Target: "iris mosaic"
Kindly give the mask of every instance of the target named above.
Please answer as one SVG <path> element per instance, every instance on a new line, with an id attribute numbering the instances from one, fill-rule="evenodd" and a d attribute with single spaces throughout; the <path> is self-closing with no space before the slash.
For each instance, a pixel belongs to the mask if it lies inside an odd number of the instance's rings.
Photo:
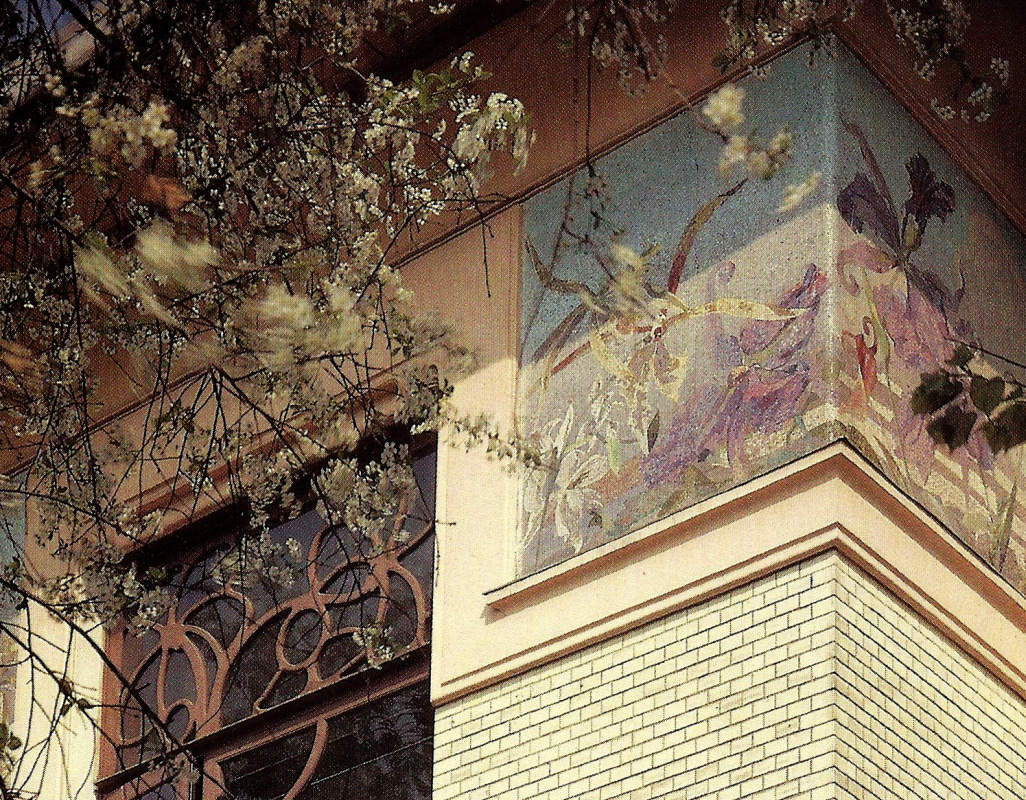
<path id="1" fill-rule="evenodd" d="M 521 573 L 529 573 L 628 533 L 843 437 L 855 446 L 897 484 L 1022 588 L 1023 509 L 1017 499 L 1024 468 L 1021 446 L 1008 449 L 951 405 L 944 410 L 919 384 L 926 377 L 967 365 L 993 383 L 991 412 L 998 415 L 1026 360 L 1026 332 L 1019 306 L 1026 289 L 1026 252 L 1022 238 L 917 124 L 848 55 L 807 67 L 807 53 L 797 52 L 775 62 L 770 80 L 746 84 L 748 116 L 767 132 L 790 126 L 797 162 L 772 180 L 724 180 L 715 169 L 721 144 L 690 114 L 683 114 L 529 201 L 525 207 L 517 431 L 546 453 L 547 465 L 523 475 L 520 500 Z M 780 211 L 781 186 L 814 172 L 824 175 L 817 190 L 796 211 Z M 951 449 L 951 426 L 963 425 Z"/>

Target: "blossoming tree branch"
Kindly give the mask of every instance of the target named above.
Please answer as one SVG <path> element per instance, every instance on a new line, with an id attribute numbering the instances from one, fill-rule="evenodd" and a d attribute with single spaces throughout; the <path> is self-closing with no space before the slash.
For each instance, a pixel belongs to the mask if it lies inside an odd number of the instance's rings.
<path id="1" fill-rule="evenodd" d="M 215 570 L 222 585 L 244 584 L 254 572 L 285 581 L 299 568 L 295 548 L 265 535 L 272 523 L 294 513 L 299 475 L 327 522 L 366 532 L 386 546 L 414 481 L 407 447 L 413 435 L 450 423 L 502 454 L 518 450 L 483 421 L 457 421 L 445 405 L 452 379 L 470 357 L 437 322 L 414 313 L 395 255 L 433 220 L 481 215 L 491 202 L 485 181 L 496 157 L 522 167 L 533 135 L 526 109 L 516 98 L 481 88 L 489 73 L 468 51 L 424 72 L 377 56 L 372 40 L 411 26 L 436 31 L 452 8 L 406 0 L 290 0 L 230 3 L 183 0 L 20 0 L 0 5 L 0 394 L 0 492 L 4 524 L 0 544 L 0 625 L 8 661 L 29 660 L 56 688 L 57 701 L 41 714 L 52 731 L 68 713 L 90 712 L 90 704 L 39 651 L 32 615 L 53 614 L 86 642 L 99 626 L 120 619 L 145 628 L 167 611 L 169 575 L 131 555 L 212 508 L 238 505 L 253 532 Z M 566 16 L 565 39 L 635 92 L 658 78 L 670 54 L 659 32 L 676 11 L 673 2 L 574 2 Z M 952 97 L 937 99 L 937 114 L 985 119 L 1002 101 L 1009 65 L 996 57 L 988 72 L 974 69 L 958 48 L 967 21 L 958 2 L 887 2 L 898 39 L 907 44 L 925 77 L 944 59 L 958 61 L 964 78 Z M 756 65 L 765 49 L 802 34 L 827 47 L 838 2 L 730 0 L 724 13 L 728 33 L 719 64 L 724 70 Z M 723 145 L 718 167 L 727 182 L 770 178 L 791 158 L 792 139 L 785 129 L 763 143 L 744 123 L 741 90 L 729 85 L 711 97 L 696 116 Z M 0 798 L 18 797 L 30 757 L 4 723 L 0 728 Z M 820 176 L 812 173 L 784 188 L 779 210 L 793 210 L 815 189 Z M 991 411 L 1019 396 L 979 389 L 968 395 Z M 935 412 L 952 390 L 933 388 L 916 401 Z M 183 753 L 170 731 L 159 731 L 169 762 Z M 375 650 L 387 632 L 368 630 L 358 638 Z M 162 485 L 159 497 L 140 489 Z"/>
<path id="2" fill-rule="evenodd" d="M 407 431 L 433 428 L 448 387 L 438 365 L 458 368 L 464 357 L 435 322 L 415 315 L 389 253 L 435 216 L 477 210 L 491 158 L 501 152 L 522 166 L 530 137 L 525 110 L 515 98 L 475 90 L 486 74 L 470 52 L 398 82 L 376 75 L 364 54 L 368 35 L 422 11 L 415 3 L 107 3 L 33 1 L 2 6 L 0 179 L 5 233 L 0 255 L 0 402 L 4 513 L 3 632 L 21 654 L 48 671 L 17 611 L 54 614 L 83 631 L 126 614 L 139 626 L 158 619 L 169 602 L 162 571 L 143 569 L 129 554 L 165 530 L 189 523 L 201 510 L 237 503 L 246 509 L 253 536 L 223 569 L 268 574 L 302 568 L 260 532 L 292 512 L 294 480 L 312 465 L 311 489 L 325 518 L 359 530 L 384 529 L 413 479 L 403 440 L 358 458 L 354 448 L 401 424 Z M 18 771 L 12 758 L 2 776 L 5 797 L 17 790 Z M 159 499 L 140 497 L 142 484 L 165 486 Z M 48 714 L 53 726 L 68 710 L 59 705 Z M 73 686 L 61 693 L 77 703 Z"/>

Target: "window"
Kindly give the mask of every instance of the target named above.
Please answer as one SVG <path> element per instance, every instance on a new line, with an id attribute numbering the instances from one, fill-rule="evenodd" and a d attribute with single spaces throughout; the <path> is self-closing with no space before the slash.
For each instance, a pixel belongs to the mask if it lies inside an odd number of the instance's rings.
<path id="1" fill-rule="evenodd" d="M 296 800 L 338 800 L 342 798 L 376 798 L 381 796 L 381 786 L 389 786 L 388 800 L 417 800 L 431 797 L 431 738 L 433 717 L 426 683 L 421 682 L 382 697 L 310 727 L 221 762 L 224 783 L 229 792 L 237 797 L 282 798 L 297 787 Z M 302 780 L 313 752 L 318 754 L 306 780 Z"/>
<path id="2" fill-rule="evenodd" d="M 122 677 L 108 676 L 100 791 L 103 798 L 183 799 L 308 800 L 377 797 L 386 779 L 396 800 L 430 798 L 432 713 L 427 690 L 428 648 L 434 550 L 435 453 L 432 447 L 415 453 L 412 465 L 416 480 L 388 534 L 380 540 L 329 524 L 312 508 L 274 529 L 262 545 L 270 552 L 292 552 L 290 580 L 274 567 L 244 585 L 230 578 L 227 566 L 247 553 L 239 544 L 240 526 L 226 514 L 208 521 L 206 540 L 162 560 L 172 579 L 173 603 L 157 624 L 140 636 L 126 629 L 109 635 L 111 657 Z M 189 767 L 179 742 L 201 770 Z"/>

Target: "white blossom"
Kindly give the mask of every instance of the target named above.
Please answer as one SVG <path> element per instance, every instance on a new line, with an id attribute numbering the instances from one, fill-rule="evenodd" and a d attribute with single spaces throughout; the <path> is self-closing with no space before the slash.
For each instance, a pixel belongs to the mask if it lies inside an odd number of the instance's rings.
<path id="1" fill-rule="evenodd" d="M 745 94 L 744 89 L 728 83 L 711 95 L 707 100 L 702 109 L 702 113 L 716 130 L 726 133 L 730 133 L 742 125 L 745 119 L 742 109 L 742 104 Z"/>
<path id="2" fill-rule="evenodd" d="M 719 167 L 720 173 L 726 177 L 733 173 L 735 168 L 746 163 L 751 149 L 751 144 L 747 136 L 734 135 L 729 137 L 720 154 Z"/>
<path id="3" fill-rule="evenodd" d="M 1010 69 L 1009 60 L 994 56 L 991 60 L 990 65 L 991 70 L 995 74 L 1002 85 L 1008 85 L 1010 78 Z"/>
<path id="4" fill-rule="evenodd" d="M 778 213 L 787 213 L 795 209 L 810 195 L 818 188 L 821 178 L 821 172 L 812 172 L 805 180 L 798 184 L 791 184 L 784 188 L 781 202 L 777 209 Z"/>

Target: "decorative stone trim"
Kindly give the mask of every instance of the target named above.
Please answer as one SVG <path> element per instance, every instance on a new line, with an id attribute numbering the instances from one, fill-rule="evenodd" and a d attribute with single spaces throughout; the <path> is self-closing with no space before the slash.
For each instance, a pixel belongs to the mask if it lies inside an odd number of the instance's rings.
<path id="1" fill-rule="evenodd" d="M 477 608 L 463 608 L 464 646 L 458 655 L 436 639 L 433 700 L 437 706 L 671 613 L 694 605 L 831 549 L 874 578 L 934 625 L 1020 697 L 1026 698 L 1026 602 L 987 564 L 895 488 L 846 443 L 837 443 L 633 534 L 537 574 L 479 594 Z"/>

